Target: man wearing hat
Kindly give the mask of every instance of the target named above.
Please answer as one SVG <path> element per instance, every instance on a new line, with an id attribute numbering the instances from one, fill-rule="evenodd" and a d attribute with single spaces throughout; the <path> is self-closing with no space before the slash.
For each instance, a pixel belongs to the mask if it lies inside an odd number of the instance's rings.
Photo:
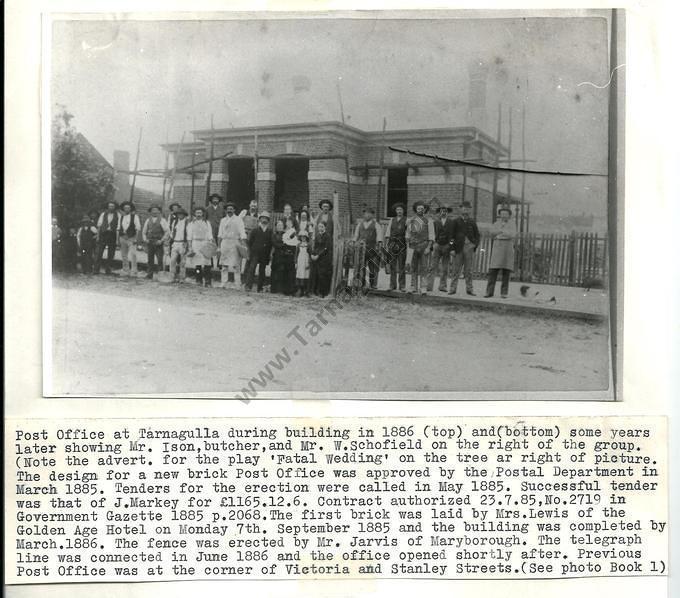
<path id="1" fill-rule="evenodd" d="M 258 225 L 258 203 L 256 200 L 252 200 L 249 204 L 248 210 L 243 210 L 239 215 L 243 221 L 247 240 L 251 233 Z M 242 272 L 245 274 L 248 270 L 248 264 L 249 256 L 243 260 L 242 267 Z"/>
<path id="2" fill-rule="evenodd" d="M 120 219 L 118 234 L 124 276 L 137 276 L 137 246 L 141 240 L 142 225 L 139 218 L 135 211 L 134 205 L 129 201 L 124 201 L 120 206 L 123 213 Z"/>
<path id="3" fill-rule="evenodd" d="M 428 292 L 432 291 L 434 286 L 434 279 L 439 270 L 441 264 L 441 269 L 439 287 L 439 291 L 446 292 L 447 286 L 450 257 L 453 245 L 454 220 L 448 216 L 452 209 L 444 204 L 440 204 L 438 217 L 433 222 L 435 240 L 429 268 L 427 288 Z"/>
<path id="4" fill-rule="evenodd" d="M 159 268 L 163 269 L 163 264 L 164 244 L 169 237 L 169 226 L 167 222 L 161 215 L 161 207 L 153 203 L 149 209 L 150 216 L 146 221 L 142 229 L 142 236 L 143 240 L 147 245 L 147 271 L 146 278 L 151 280 L 156 269 L 156 262 Z"/>
<path id="5" fill-rule="evenodd" d="M 406 237 L 408 245 L 413 251 L 411 263 L 411 283 L 413 292 L 420 292 L 426 295 L 427 260 L 434 244 L 434 226 L 432 221 L 425 215 L 428 208 L 422 201 L 416 201 L 412 207 L 415 214 L 408 222 Z"/>
<path id="6" fill-rule="evenodd" d="M 215 246 L 211 224 L 205 220 L 205 209 L 197 206 L 194 210 L 194 220 L 187 225 L 187 255 L 190 259 L 195 272 L 195 277 L 197 284 L 205 286 L 211 286 L 212 277 L 211 266 L 212 255 L 214 254 Z"/>
<path id="7" fill-rule="evenodd" d="M 218 241 L 221 269 L 221 280 L 222 288 L 226 288 L 229 284 L 229 273 L 233 273 L 234 279 L 234 284 L 237 289 L 241 287 L 241 259 L 242 259 L 240 246 L 246 239 L 245 231 L 242 219 L 235 212 L 235 204 L 231 202 L 227 202 L 226 207 L 226 215 L 220 222 L 218 233 Z"/>
<path id="8" fill-rule="evenodd" d="M 363 221 L 358 223 L 354 234 L 354 242 L 365 248 L 363 265 L 355 275 L 360 283 L 362 288 L 366 288 L 366 272 L 367 266 L 369 273 L 369 283 L 371 289 L 376 289 L 380 264 L 380 257 L 383 240 L 382 226 L 375 220 L 375 210 L 367 205 L 364 209 Z"/>
<path id="9" fill-rule="evenodd" d="M 317 217 L 315 223 L 315 229 L 321 221 L 325 226 L 325 230 L 332 242 L 333 236 L 333 229 L 334 225 L 332 212 L 333 206 L 332 202 L 327 199 L 323 199 L 318 203 L 321 213 Z"/>
<path id="10" fill-rule="evenodd" d="M 223 205 L 221 204 L 222 198 L 219 194 L 213 193 L 209 199 L 209 203 L 206 209 L 205 217 L 212 227 L 214 240 L 217 241 L 220 222 L 225 217 L 225 211 Z"/>
<path id="11" fill-rule="evenodd" d="M 78 256 L 80 260 L 82 273 L 87 274 L 92 274 L 93 265 L 96 253 L 97 235 L 97 228 L 89 215 L 84 215 L 81 221 L 81 225 L 76 234 Z"/>
<path id="12" fill-rule="evenodd" d="M 469 202 L 465 201 L 461 203 L 460 212 L 460 216 L 454 220 L 454 232 L 453 247 L 454 253 L 451 284 L 449 294 L 455 294 L 457 290 L 457 286 L 461 271 L 463 270 L 466 286 L 466 291 L 468 295 L 474 296 L 472 277 L 472 268 L 475 253 L 480 241 L 480 234 L 476 222 L 470 217 L 471 206 Z"/>
<path id="13" fill-rule="evenodd" d="M 389 258 L 390 272 L 390 290 L 396 290 L 398 281 L 400 291 L 405 291 L 405 269 L 407 249 L 406 238 L 407 221 L 405 215 L 405 207 L 403 203 L 396 203 L 393 207 L 396 215 L 389 220 L 385 233 L 385 241 Z"/>
<path id="14" fill-rule="evenodd" d="M 177 210 L 182 207 L 179 203 L 174 202 L 169 205 L 169 209 L 170 213 L 168 219 L 168 224 L 171 230 L 178 219 Z"/>
<path id="15" fill-rule="evenodd" d="M 119 221 L 118 206 L 115 201 L 108 201 L 106 211 L 101 214 L 97 222 L 98 236 L 98 242 L 97 257 L 95 267 L 95 273 L 99 273 L 101 266 L 105 250 L 106 250 L 105 273 L 110 274 L 117 243 L 117 236 Z"/>
<path id="16" fill-rule="evenodd" d="M 245 287 L 247 291 L 252 290 L 255 272 L 255 269 L 258 268 L 257 292 L 262 292 L 264 285 L 266 268 L 269 262 L 272 248 L 272 232 L 270 226 L 270 213 L 264 210 L 259 216 L 258 221 L 258 225 L 252 230 L 248 236 L 247 244 L 249 249 L 249 257 L 245 274 Z"/>
<path id="17" fill-rule="evenodd" d="M 488 298 L 494 295 L 495 287 L 499 273 L 501 274 L 501 298 L 507 298 L 509 290 L 509 284 L 510 276 L 514 269 L 515 254 L 514 249 L 514 244 L 517 233 L 514 221 L 511 220 L 512 213 L 510 207 L 502 206 L 498 211 L 499 220 L 494 225 L 491 231 L 493 238 L 491 254 L 488 271 L 487 286 L 485 297 Z"/>
<path id="18" fill-rule="evenodd" d="M 176 218 L 173 224 L 170 225 L 170 238 L 169 242 L 170 256 L 170 271 L 173 276 L 173 282 L 184 283 L 186 276 L 186 258 L 188 251 L 188 222 L 187 218 L 188 214 L 184 208 L 178 205 L 174 214 Z M 179 274 L 176 272 L 179 265 Z"/>

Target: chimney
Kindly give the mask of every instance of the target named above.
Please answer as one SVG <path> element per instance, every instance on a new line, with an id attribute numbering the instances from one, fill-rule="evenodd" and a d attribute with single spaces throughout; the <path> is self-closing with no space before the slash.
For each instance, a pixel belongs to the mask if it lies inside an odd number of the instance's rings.
<path id="1" fill-rule="evenodd" d="M 487 119 L 487 88 L 488 66 L 479 60 L 477 60 L 469 64 L 468 68 L 469 78 L 469 88 L 468 111 L 469 124 L 483 131 L 486 129 Z"/>
<path id="2" fill-rule="evenodd" d="M 118 203 L 129 200 L 130 188 L 130 176 L 128 172 L 119 172 L 121 171 L 130 171 L 130 156 L 129 152 L 120 150 L 114 150 L 113 161 L 115 172 L 114 182 L 115 190 L 114 200 Z"/>

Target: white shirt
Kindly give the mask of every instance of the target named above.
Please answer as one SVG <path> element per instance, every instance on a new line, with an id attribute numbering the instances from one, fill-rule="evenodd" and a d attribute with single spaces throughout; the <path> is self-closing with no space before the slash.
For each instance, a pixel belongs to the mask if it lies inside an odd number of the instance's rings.
<path id="1" fill-rule="evenodd" d="M 246 237 L 245 228 L 242 220 L 238 215 L 233 215 L 232 217 L 226 216 L 220 221 L 218 232 L 218 239 L 245 239 Z"/>
<path id="2" fill-rule="evenodd" d="M 141 232 L 141 223 L 137 214 L 123 214 L 120 220 L 119 229 L 120 233 L 125 233 L 129 227 L 131 218 L 134 218 L 134 224 L 137 232 Z"/>
<path id="3" fill-rule="evenodd" d="M 110 212 L 106 211 L 108 212 L 103 212 L 100 216 L 97 223 L 97 228 L 101 228 L 104 223 L 104 217 L 107 216 L 107 223 L 110 223 L 117 214 L 116 212 Z"/>
<path id="4" fill-rule="evenodd" d="M 177 220 L 174 225 L 171 236 L 171 240 L 175 242 L 182 242 L 188 239 L 188 221 L 186 217 L 185 218 Z"/>
<path id="5" fill-rule="evenodd" d="M 192 241 L 201 242 L 209 240 L 213 240 L 213 234 L 211 224 L 205 220 L 194 220 L 188 224 L 187 231 L 187 240 Z"/>

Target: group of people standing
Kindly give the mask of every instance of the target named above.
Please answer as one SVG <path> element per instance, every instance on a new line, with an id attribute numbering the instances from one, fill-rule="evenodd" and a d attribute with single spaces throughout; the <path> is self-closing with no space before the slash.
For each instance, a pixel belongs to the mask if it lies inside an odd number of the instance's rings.
<path id="1" fill-rule="evenodd" d="M 273 223 L 269 212 L 259 212 L 257 202 L 250 202 L 249 209 L 237 214 L 235 205 L 213 193 L 206 207 L 195 207 L 192 219 L 180 204 L 172 203 L 167 219 L 162 214 L 160 206 L 152 205 L 143 226 L 132 202 L 126 201 L 119 205 L 110 200 L 104 212 L 85 214 L 78 229 L 63 233 L 54 218 L 52 222 L 53 268 L 74 271 L 78 260 L 85 274 L 110 273 L 116 248 L 120 248 L 124 276 L 137 276 L 137 252 L 146 250 L 147 260 L 146 278 L 151 279 L 159 269 L 163 269 L 165 257 L 175 283 L 185 282 L 188 267 L 193 269 L 196 281 L 204 286 L 212 286 L 213 269 L 220 270 L 220 285 L 224 288 L 239 288 L 243 285 L 249 291 L 256 283 L 258 292 L 264 290 L 266 270 L 271 261 L 271 291 L 288 295 L 306 296 L 310 294 L 325 296 L 330 292 L 332 269 L 333 228 L 332 203 L 329 199 L 319 202 L 320 213 L 314 219 L 306 206 L 295 215 L 290 204 L 285 205 L 282 217 Z"/>
<path id="2" fill-rule="evenodd" d="M 270 292 L 301 296 L 313 294 L 323 297 L 330 293 L 333 263 L 333 228 L 332 201 L 325 199 L 319 203 L 320 212 L 314 219 L 306 205 L 296 215 L 289 204 L 285 205 L 282 217 L 273 222 L 269 212 L 259 212 L 257 202 L 252 200 L 248 208 L 237 215 L 235 205 L 213 193 L 206 207 L 195 207 L 192 219 L 180 204 L 172 203 L 168 218 L 163 217 L 160 206 L 152 205 L 143 226 L 132 202 L 109 202 L 104 212 L 84 215 L 79 228 L 63 235 L 54 219 L 52 230 L 53 260 L 58 259 L 65 269 L 75 271 L 75 251 L 84 273 L 110 272 L 116 247 L 120 248 L 124 276 L 137 276 L 137 251 L 147 250 L 147 279 L 164 266 L 164 255 L 174 282 L 184 283 L 188 266 L 193 269 L 196 281 L 203 286 L 212 286 L 214 268 L 220 270 L 220 284 L 224 288 L 264 289 L 266 268 L 271 264 Z M 435 217 L 428 216 L 429 207 L 417 200 L 412 206 L 414 216 L 407 218 L 404 204 L 393 205 L 395 213 L 384 226 L 377 221 L 373 209 L 367 206 L 352 235 L 355 248 L 361 248 L 361 257 L 355 266 L 354 283 L 366 289 L 376 289 L 381 263 L 389 269 L 391 290 L 406 291 L 406 260 L 408 248 L 412 251 L 410 267 L 412 292 L 426 294 L 434 289 L 435 277 L 439 277 L 439 291 L 455 295 L 461 273 L 465 279 L 466 294 L 474 296 L 472 273 L 474 256 L 480 242 L 480 232 L 468 202 L 461 202 L 458 217 L 451 218 L 452 207 L 441 205 Z M 516 235 L 509 208 L 501 208 L 492 232 L 494 236 L 485 297 L 493 296 L 497 279 L 501 274 L 501 297 L 507 297 L 510 275 L 514 266 L 514 240 Z"/>
<path id="3" fill-rule="evenodd" d="M 444 205 L 439 206 L 437 215 L 431 218 L 427 215 L 429 208 L 423 201 L 417 201 L 411 206 L 415 214 L 410 218 L 406 218 L 404 205 L 400 203 L 394 205 L 395 215 L 389 220 L 383 233 L 381 225 L 376 221 L 374 210 L 368 206 L 364 211 L 364 220 L 357 225 L 354 235 L 354 242 L 365 248 L 364 259 L 356 280 L 362 287 L 366 287 L 366 273 L 368 269 L 368 284 L 372 289 L 376 289 L 381 260 L 388 265 L 390 273 L 390 290 L 406 291 L 406 260 L 408 247 L 412 252 L 410 267 L 412 292 L 425 294 L 434 290 L 435 276 L 439 277 L 439 291 L 456 294 L 461 272 L 465 278 L 466 294 L 475 296 L 473 285 L 473 265 L 475 253 L 480 243 L 480 232 L 477 224 L 471 216 L 471 204 L 464 200 L 460 205 L 458 218 L 451 218 L 452 207 Z M 499 272 L 502 276 L 501 297 L 507 297 L 510 275 L 514 267 L 514 226 L 510 221 L 510 208 L 500 208 L 499 221 L 491 228 L 494 238 L 485 297 L 493 297 Z"/>

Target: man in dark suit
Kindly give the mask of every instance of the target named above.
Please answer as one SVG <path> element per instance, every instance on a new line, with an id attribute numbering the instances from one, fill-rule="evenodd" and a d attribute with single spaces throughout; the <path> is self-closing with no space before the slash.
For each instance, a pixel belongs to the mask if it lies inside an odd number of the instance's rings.
<path id="1" fill-rule="evenodd" d="M 474 296 L 472 277 L 472 267 L 475 253 L 480 241 L 480 234 L 476 223 L 470 216 L 471 204 L 466 201 L 461 204 L 460 211 L 460 216 L 454 220 L 453 249 L 454 253 L 451 284 L 449 294 L 455 294 L 457 289 L 458 280 L 462 269 L 463 270 L 466 284 L 466 291 L 468 295 Z"/>
<path id="2" fill-rule="evenodd" d="M 270 216 L 268 212 L 264 211 L 259 215 L 258 222 L 258 226 L 251 231 L 248 237 L 247 242 L 249 249 L 249 257 L 246 270 L 245 287 L 247 291 L 252 290 L 253 281 L 256 267 L 259 267 L 258 276 L 257 291 L 261 292 L 264 286 L 266 266 L 269 262 L 272 246 L 272 231 L 269 225 L 270 220 Z"/>
<path id="3" fill-rule="evenodd" d="M 438 217 L 434 219 L 434 235 L 435 239 L 428 274 L 428 280 L 427 289 L 430 293 L 433 289 L 435 276 L 438 271 L 441 263 L 441 269 L 439 290 L 446 293 L 450 258 L 450 254 L 452 249 L 454 228 L 453 220 L 448 216 L 452 209 L 445 205 L 440 205 Z"/>

